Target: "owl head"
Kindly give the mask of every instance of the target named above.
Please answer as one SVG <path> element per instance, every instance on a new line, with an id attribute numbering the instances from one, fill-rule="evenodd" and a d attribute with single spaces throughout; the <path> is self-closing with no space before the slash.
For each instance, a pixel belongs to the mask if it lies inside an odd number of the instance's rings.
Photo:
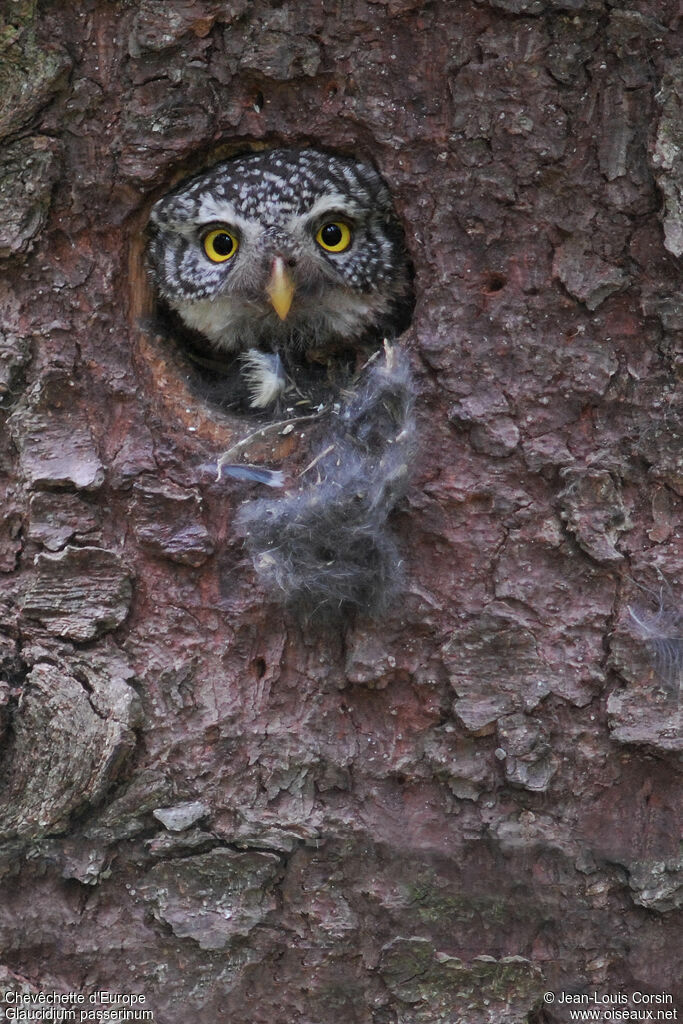
<path id="1" fill-rule="evenodd" d="M 386 186 L 374 167 L 352 159 L 311 150 L 278 149 L 245 155 L 223 163 L 179 186 L 155 204 L 150 217 L 149 267 L 160 296 L 188 327 L 201 335 L 215 351 L 236 352 L 259 349 L 271 352 L 346 349 L 370 339 L 395 336 L 406 328 L 413 308 L 412 269 L 404 247 L 404 235 Z"/>

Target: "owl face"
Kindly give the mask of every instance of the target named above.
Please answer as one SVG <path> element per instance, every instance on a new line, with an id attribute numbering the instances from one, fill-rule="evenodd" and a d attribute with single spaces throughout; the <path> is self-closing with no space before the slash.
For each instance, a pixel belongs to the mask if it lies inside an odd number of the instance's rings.
<path id="1" fill-rule="evenodd" d="M 352 344 L 370 336 L 392 336 L 404 329 L 412 307 L 411 267 L 404 248 L 403 232 L 382 179 L 370 165 L 312 150 L 271 150 L 228 161 L 180 186 L 153 206 L 148 261 L 160 295 L 188 326 L 203 335 L 215 349 L 231 352 L 260 348 L 272 351 L 281 348 L 313 349 Z"/>

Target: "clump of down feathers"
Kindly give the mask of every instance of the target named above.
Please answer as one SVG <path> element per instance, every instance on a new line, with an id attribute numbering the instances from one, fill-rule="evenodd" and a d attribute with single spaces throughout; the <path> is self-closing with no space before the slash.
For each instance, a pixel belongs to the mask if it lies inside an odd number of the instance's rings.
<path id="1" fill-rule="evenodd" d="M 401 556 L 387 520 L 406 489 L 415 448 L 414 388 L 406 355 L 386 344 L 384 355 L 370 364 L 361 383 L 333 421 L 319 451 L 302 476 L 302 486 L 280 498 L 249 501 L 238 512 L 237 527 L 261 581 L 273 595 L 313 616 L 332 616 L 358 609 L 375 615 L 385 610 L 396 592 L 402 577 Z"/>
<path id="2" fill-rule="evenodd" d="M 662 587 L 658 596 L 656 610 L 648 610 L 629 606 L 628 610 L 635 635 L 648 646 L 654 668 L 660 679 L 668 688 L 675 689 L 679 688 L 683 679 L 683 615 L 669 587 Z"/>

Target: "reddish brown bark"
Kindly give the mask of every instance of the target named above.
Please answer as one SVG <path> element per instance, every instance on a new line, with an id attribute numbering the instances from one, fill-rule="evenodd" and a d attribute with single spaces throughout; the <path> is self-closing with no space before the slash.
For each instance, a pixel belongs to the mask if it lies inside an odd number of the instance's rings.
<path id="1" fill-rule="evenodd" d="M 654 657 L 628 608 L 649 623 L 662 594 L 673 621 L 680 598 L 681 545 L 680 338 L 683 325 L 678 258 L 683 250 L 683 29 L 675 0 L 541 0 L 236 3 L 90 0 L 80 5 L 12 3 L 0 36 L 0 244 L 3 323 L 0 338 L 0 521 L 1 939 L 4 990 L 142 993 L 156 1020 L 278 1024 L 566 1021 L 568 1008 L 543 1002 L 543 992 L 670 993 L 680 1009 L 679 711 L 676 665 Z M 202 468 L 250 430 L 248 421 L 220 413 L 192 393 L 183 352 L 141 323 L 153 305 L 142 265 L 143 231 L 152 201 L 184 176 L 250 144 L 330 147 L 375 159 L 397 199 L 417 272 L 418 305 L 407 335 L 419 386 L 420 456 L 407 501 L 393 519 L 407 561 L 407 590 L 388 617 L 310 629 L 263 597 L 232 525 L 235 511 L 254 491 L 236 480 L 213 483 Z M 266 444 L 257 455 L 275 466 L 306 458 L 307 432 Z"/>

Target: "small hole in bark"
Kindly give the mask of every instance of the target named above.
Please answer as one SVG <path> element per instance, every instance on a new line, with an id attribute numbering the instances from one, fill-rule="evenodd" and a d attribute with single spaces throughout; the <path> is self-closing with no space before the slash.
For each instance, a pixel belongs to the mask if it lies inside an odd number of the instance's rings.
<path id="1" fill-rule="evenodd" d="M 398 784 L 398 785 L 403 786 L 406 784 L 407 780 L 406 776 L 404 774 L 400 773 L 396 775 L 396 780 Z"/>
<path id="2" fill-rule="evenodd" d="M 507 283 L 507 279 L 506 276 L 498 272 L 490 272 L 487 276 L 484 285 L 484 293 L 488 295 L 494 294 L 501 291 Z"/>
<path id="3" fill-rule="evenodd" d="M 264 96 L 263 92 L 259 90 L 256 94 L 254 100 L 253 107 L 255 112 L 259 113 L 262 111 L 264 104 Z"/>
<path id="4" fill-rule="evenodd" d="M 266 661 L 260 657 L 255 659 L 252 663 L 252 667 L 257 678 L 262 679 L 266 672 Z"/>

